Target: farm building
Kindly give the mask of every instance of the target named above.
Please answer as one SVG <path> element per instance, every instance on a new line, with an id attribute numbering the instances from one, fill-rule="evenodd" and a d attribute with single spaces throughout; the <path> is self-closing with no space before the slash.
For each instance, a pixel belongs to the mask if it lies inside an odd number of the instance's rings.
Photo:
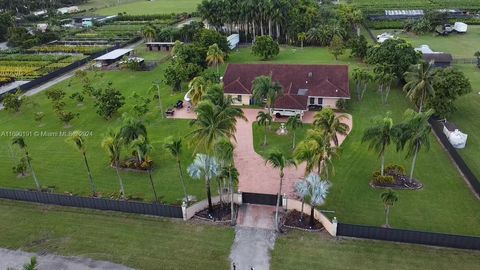
<path id="1" fill-rule="evenodd" d="M 134 49 L 117 49 L 112 51 L 94 59 L 95 63 L 96 61 L 96 66 L 100 67 L 107 66 L 116 62 L 120 60 L 125 56 L 129 56 L 133 50 Z"/>
<path id="2" fill-rule="evenodd" d="M 239 105 L 245 105 L 254 104 L 252 89 L 252 84 L 256 77 L 264 75 L 271 76 L 273 81 L 279 82 L 283 86 L 284 95 L 278 97 L 274 105 L 274 111 L 291 113 L 303 115 L 303 111 L 319 109 L 323 107 L 327 107 L 336 108 L 337 101 L 341 99 L 350 99 L 348 76 L 348 66 L 344 65 L 300 65 L 278 64 L 229 64 L 223 78 L 224 88 L 224 93 L 233 98 L 235 103 Z"/>
<path id="3" fill-rule="evenodd" d="M 145 42 L 146 46 L 149 51 L 171 51 L 175 44 L 175 42 Z"/>
<path id="4" fill-rule="evenodd" d="M 68 7 L 64 7 L 57 9 L 57 11 L 58 13 L 63 15 L 64 14 L 68 14 L 73 13 L 81 11 L 80 10 L 78 6 L 72 6 Z"/>

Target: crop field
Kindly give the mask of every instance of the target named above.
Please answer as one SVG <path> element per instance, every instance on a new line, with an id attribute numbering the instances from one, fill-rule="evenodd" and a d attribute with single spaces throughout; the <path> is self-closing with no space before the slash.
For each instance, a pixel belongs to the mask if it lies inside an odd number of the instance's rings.
<path id="1" fill-rule="evenodd" d="M 90 8 L 97 9 L 92 12 L 99 15 L 114 15 L 125 12 L 130 15 L 162 14 L 189 12 L 195 11 L 197 6 L 202 0 L 155 0 L 151 1 L 137 0 L 133 1 L 129 0 L 111 1 L 93 0 L 81 7 L 89 9 Z"/>
<path id="2" fill-rule="evenodd" d="M 371 10 L 394 9 L 409 9 L 416 8 L 421 9 L 444 8 L 467 8 L 471 9 L 480 7 L 480 1 L 476 0 L 405 0 L 401 1 L 381 0 L 352 0 L 346 2 L 351 2 L 352 4 L 361 8 L 365 10 Z"/>

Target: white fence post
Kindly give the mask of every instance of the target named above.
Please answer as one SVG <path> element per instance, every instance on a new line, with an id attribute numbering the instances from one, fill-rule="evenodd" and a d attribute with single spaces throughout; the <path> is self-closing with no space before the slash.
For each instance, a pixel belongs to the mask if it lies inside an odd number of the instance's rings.
<path id="1" fill-rule="evenodd" d="M 284 193 L 282 197 L 282 203 L 284 210 L 288 210 L 288 204 L 287 206 L 288 202 L 288 199 L 286 194 Z"/>
<path id="2" fill-rule="evenodd" d="M 187 205 L 185 201 L 183 201 L 182 206 L 183 220 L 186 221 L 187 219 Z"/>
<path id="3" fill-rule="evenodd" d="M 332 236 L 336 236 L 337 234 L 337 228 L 338 222 L 336 217 L 334 217 L 332 221 L 332 233 L 331 231 Z"/>

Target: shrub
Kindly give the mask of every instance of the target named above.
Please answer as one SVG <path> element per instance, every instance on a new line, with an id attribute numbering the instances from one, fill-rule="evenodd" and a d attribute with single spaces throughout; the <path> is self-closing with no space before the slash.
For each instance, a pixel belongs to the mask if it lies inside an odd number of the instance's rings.
<path id="1" fill-rule="evenodd" d="M 375 172 L 373 175 L 373 183 L 376 185 L 390 185 L 395 183 L 394 177 L 389 175 L 387 175 L 381 176 L 379 172 Z"/>
<path id="2" fill-rule="evenodd" d="M 6 94 L 3 99 L 3 103 L 6 110 L 9 111 L 18 112 L 20 109 L 24 101 L 24 99 L 22 99 L 20 90 L 17 90 L 17 92 L 13 93 Z"/>
<path id="3" fill-rule="evenodd" d="M 337 99 L 336 105 L 337 109 L 342 110 L 347 110 L 348 108 L 348 100 L 344 99 L 339 99 L 338 101 Z"/>
<path id="4" fill-rule="evenodd" d="M 403 166 L 395 164 L 391 164 L 385 167 L 385 172 L 390 175 L 405 175 L 405 168 Z"/>
<path id="5" fill-rule="evenodd" d="M 256 38 L 255 42 L 252 47 L 252 53 L 255 55 L 260 56 L 263 60 L 267 60 L 279 54 L 279 45 L 277 41 L 274 41 L 272 37 L 268 36 L 260 36 Z"/>
<path id="6" fill-rule="evenodd" d="M 19 161 L 19 163 L 12 168 L 14 174 L 20 174 L 21 176 L 25 176 L 27 172 L 27 164 L 26 157 L 22 157 Z"/>

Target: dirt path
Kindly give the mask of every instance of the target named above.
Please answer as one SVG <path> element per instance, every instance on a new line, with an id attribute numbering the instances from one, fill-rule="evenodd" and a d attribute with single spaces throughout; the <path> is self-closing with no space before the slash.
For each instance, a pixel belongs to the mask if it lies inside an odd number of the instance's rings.
<path id="1" fill-rule="evenodd" d="M 133 270 L 133 269 L 125 266 L 104 261 L 96 261 L 88 258 L 74 257 L 68 257 L 53 255 L 45 255 L 40 256 L 33 253 L 29 253 L 17 250 L 11 250 L 0 248 L 0 269 L 6 269 L 10 267 L 21 270 L 24 264 L 30 262 L 31 257 L 36 256 L 38 264 L 38 270 Z"/>

